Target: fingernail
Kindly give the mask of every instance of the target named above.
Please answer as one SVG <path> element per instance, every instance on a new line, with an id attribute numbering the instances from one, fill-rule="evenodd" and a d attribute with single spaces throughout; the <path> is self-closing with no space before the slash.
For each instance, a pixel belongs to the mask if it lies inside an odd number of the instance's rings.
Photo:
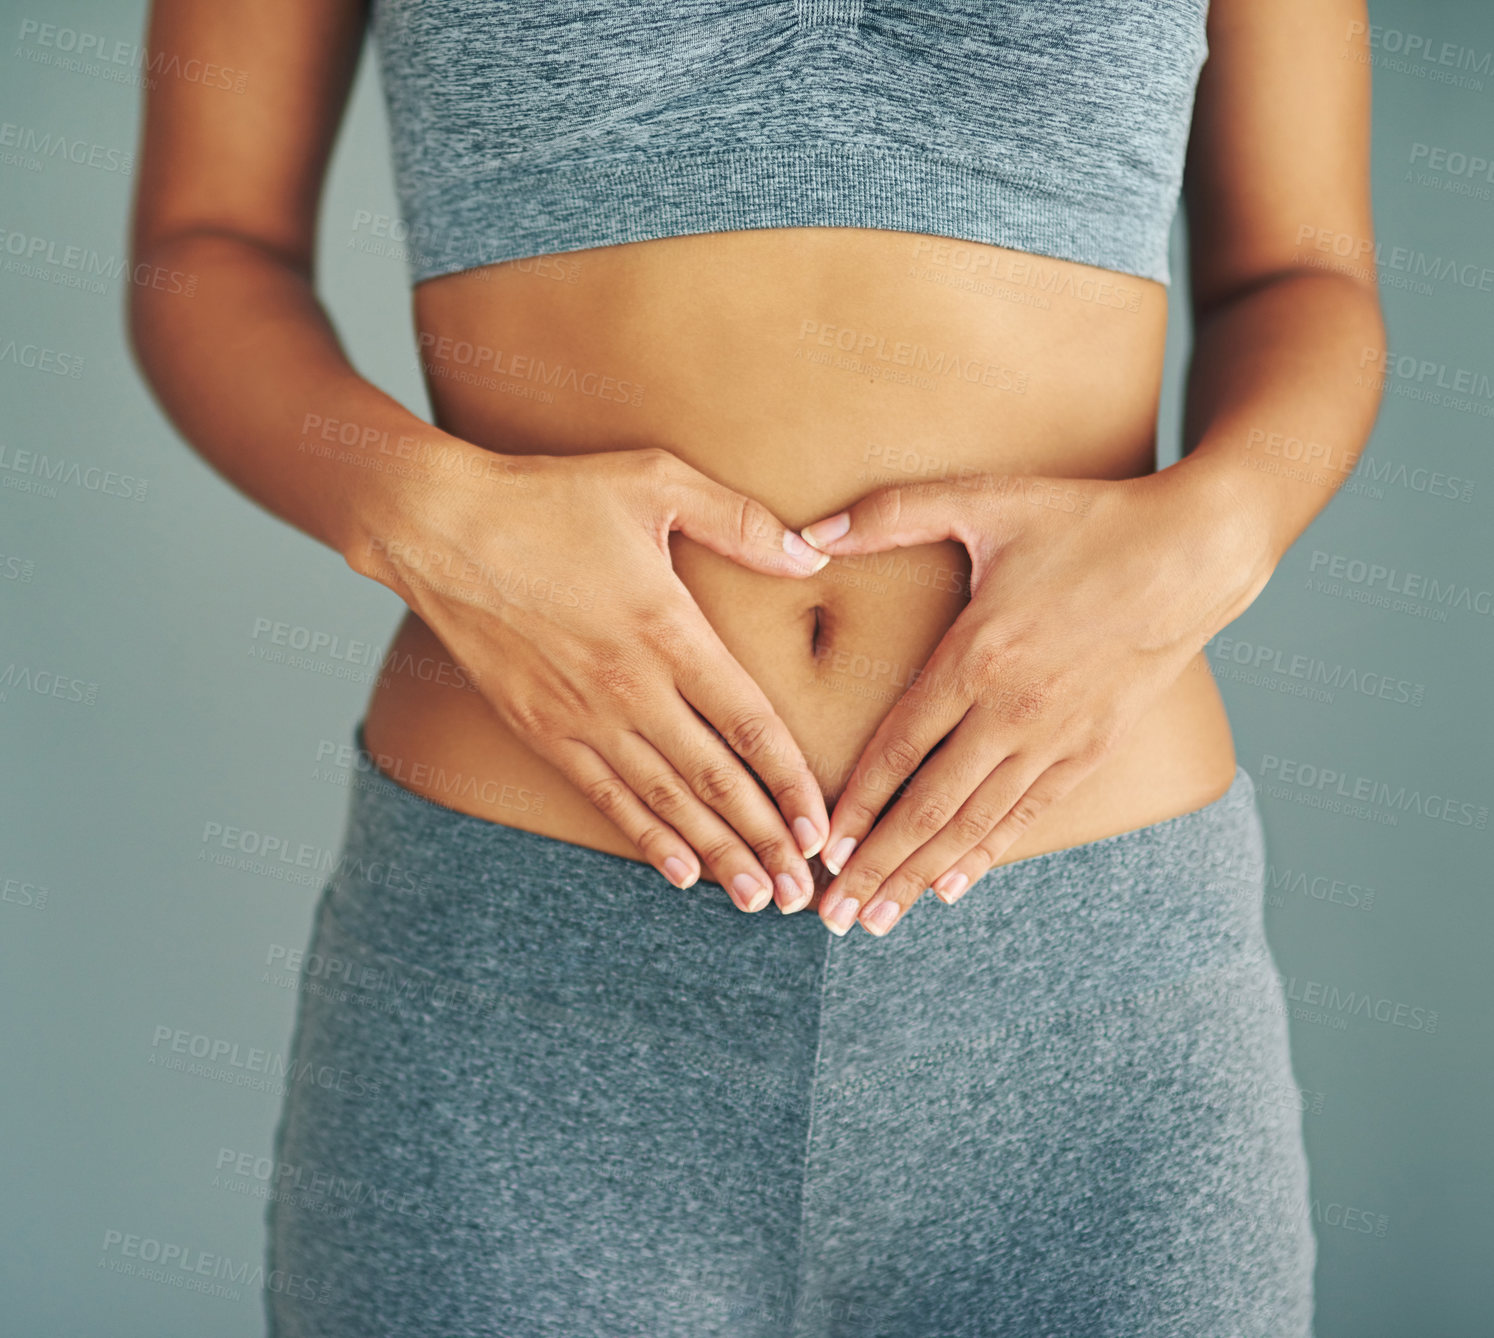
<path id="1" fill-rule="evenodd" d="M 839 936 L 843 936 L 855 921 L 858 909 L 858 905 L 854 900 L 842 894 L 838 896 L 824 912 L 824 919 L 829 929 Z"/>
<path id="2" fill-rule="evenodd" d="M 777 893 L 776 901 L 781 912 L 787 914 L 798 908 L 812 897 L 812 893 L 806 894 L 800 884 L 789 873 L 780 873 L 774 880 Z"/>
<path id="3" fill-rule="evenodd" d="M 800 816 L 793 820 L 792 829 L 802 855 L 807 859 L 818 853 L 824 842 L 824 837 L 820 835 L 814 824 L 806 817 Z"/>
<path id="4" fill-rule="evenodd" d="M 787 900 L 779 907 L 781 914 L 787 915 L 797 913 L 805 909 L 812 899 L 813 892 L 806 894 L 801 891 L 792 899 Z"/>
<path id="5" fill-rule="evenodd" d="M 848 512 L 841 512 L 804 528 L 800 532 L 804 539 L 817 549 L 844 536 L 851 528 L 851 520 Z"/>
<path id="6" fill-rule="evenodd" d="M 933 885 L 933 891 L 947 904 L 953 904 L 967 889 L 970 883 L 967 875 L 960 871 L 943 874 Z"/>
<path id="7" fill-rule="evenodd" d="M 843 837 L 825 854 L 822 861 L 832 874 L 839 874 L 854 850 L 856 843 L 855 838 Z"/>
<path id="8" fill-rule="evenodd" d="M 744 904 L 747 912 L 757 912 L 771 899 L 773 889 L 765 886 L 750 874 L 740 873 L 733 878 L 732 886 Z"/>
<path id="9" fill-rule="evenodd" d="M 811 574 L 822 570 L 829 560 L 829 555 L 819 552 L 796 533 L 790 530 L 785 530 L 782 545 L 786 553 L 797 561 L 806 562 L 814 561 L 810 569 Z"/>
<path id="10" fill-rule="evenodd" d="M 863 925 L 872 933 L 879 936 L 887 933 L 899 917 L 900 908 L 895 901 L 888 899 L 876 903 L 862 918 Z"/>
<path id="11" fill-rule="evenodd" d="M 684 889 L 691 880 L 690 870 L 687 864 L 678 857 L 670 856 L 664 862 L 664 868 L 665 876 L 678 888 Z"/>
<path id="12" fill-rule="evenodd" d="M 782 542 L 784 550 L 791 556 L 797 559 L 807 560 L 815 554 L 815 549 L 796 533 L 791 530 L 785 529 Z"/>

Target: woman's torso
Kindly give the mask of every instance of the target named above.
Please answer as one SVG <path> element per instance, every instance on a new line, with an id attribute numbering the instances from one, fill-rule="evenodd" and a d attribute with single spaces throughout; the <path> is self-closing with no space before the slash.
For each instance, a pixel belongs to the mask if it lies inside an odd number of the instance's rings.
<path id="1" fill-rule="evenodd" d="M 673 237 L 505 263 L 428 280 L 415 289 L 415 313 L 435 417 L 442 429 L 496 452 L 565 455 L 662 445 L 719 482 L 756 498 L 796 529 L 887 483 L 993 474 L 1119 479 L 1152 472 L 1166 320 L 1166 288 L 1147 279 L 1000 248 L 884 229 L 766 228 Z M 671 543 L 676 571 L 706 616 L 785 721 L 833 806 L 863 746 L 964 605 L 968 562 L 960 545 L 944 543 L 831 564 L 817 576 L 795 581 L 750 572 L 676 534 Z M 365 714 L 365 738 L 381 769 L 426 798 L 486 819 L 631 858 L 640 854 L 563 776 L 520 742 L 458 672 L 428 627 L 407 615 Z M 1041 816 L 1002 857 L 1002 863 L 1096 839 L 1200 808 L 1226 791 L 1237 767 L 1224 707 L 1202 652 L 1102 764 Z M 1072 506 L 1062 491 L 1033 494 L 1032 505 Z"/>

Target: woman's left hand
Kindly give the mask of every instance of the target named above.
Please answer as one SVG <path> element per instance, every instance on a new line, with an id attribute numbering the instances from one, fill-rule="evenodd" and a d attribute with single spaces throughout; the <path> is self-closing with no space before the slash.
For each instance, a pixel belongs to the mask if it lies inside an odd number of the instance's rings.
<path id="1" fill-rule="evenodd" d="M 1118 480 L 991 476 L 885 488 L 801 531 L 809 541 L 837 558 L 944 540 L 963 543 L 971 559 L 971 600 L 865 748 L 833 814 L 822 860 L 835 876 L 818 908 L 828 928 L 843 935 L 857 918 L 872 933 L 885 934 L 928 887 L 952 903 L 1053 803 L 1095 769 L 1215 633 L 1244 611 L 1266 583 L 1274 566 L 1263 534 L 1216 475 L 1185 460 L 1150 476 Z M 879 822 L 878 815 L 909 776 L 906 792 Z"/>

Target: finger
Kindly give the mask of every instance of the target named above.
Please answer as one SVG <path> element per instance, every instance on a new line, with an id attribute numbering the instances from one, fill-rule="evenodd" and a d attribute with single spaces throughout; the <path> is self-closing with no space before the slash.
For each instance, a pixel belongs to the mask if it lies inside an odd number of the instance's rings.
<path id="1" fill-rule="evenodd" d="M 806 861 L 772 799 L 749 774 L 741 759 L 707 726 L 683 698 L 675 696 L 673 709 L 635 724 L 633 730 L 644 738 L 671 769 L 685 779 L 698 799 L 721 818 L 751 848 L 772 879 L 775 902 L 785 914 L 805 907 L 814 894 L 813 877 Z"/>
<path id="2" fill-rule="evenodd" d="M 907 791 L 878 822 L 829 887 L 820 913 L 827 926 L 835 933 L 844 934 L 908 858 L 952 822 L 971 797 L 1004 760 L 1006 749 L 975 721 L 956 729 L 936 756 L 917 774 Z M 986 823 L 971 832 L 967 846 L 986 834 L 999 815 L 992 814 Z M 863 922 L 873 933 L 884 933 L 896 919 L 882 923 L 880 918 Z"/>
<path id="3" fill-rule="evenodd" d="M 936 895 L 947 904 L 953 904 L 995 864 L 1042 811 L 1071 791 L 1094 766 L 1075 759 L 1066 759 L 1046 769 L 994 827 L 930 884 Z"/>
<path id="4" fill-rule="evenodd" d="M 1044 769 L 1015 753 L 1005 758 L 982 782 L 938 834 L 911 853 L 862 907 L 858 920 L 874 934 L 886 934 L 939 876 L 989 834 L 1005 816 L 1029 801 L 1032 786 Z"/>
<path id="5" fill-rule="evenodd" d="M 987 516 L 982 528 L 989 528 L 989 504 L 972 505 L 976 495 L 969 489 L 942 481 L 893 486 L 871 492 L 848 508 L 804 527 L 799 533 L 818 549 L 837 556 L 868 553 L 953 539 L 973 548 L 972 518 L 978 510 Z"/>
<path id="6" fill-rule="evenodd" d="M 961 661 L 960 643 L 947 634 L 919 678 L 898 701 L 867 742 L 831 817 L 822 860 L 833 875 L 842 871 L 897 789 L 917 770 L 932 749 L 961 723 L 970 707 L 970 699 L 960 691 L 950 668 Z"/>
<path id="7" fill-rule="evenodd" d="M 754 771 L 772 796 L 804 859 L 820 852 L 831 827 L 822 792 L 799 746 L 760 688 L 725 647 L 702 616 L 691 620 L 690 654 L 684 654 L 681 647 L 672 647 L 674 676 L 679 693 L 723 739 L 726 746 Z"/>
<path id="8" fill-rule="evenodd" d="M 649 863 L 677 888 L 684 889 L 693 885 L 701 875 L 696 853 L 682 836 L 650 810 L 609 764 L 592 747 L 576 739 L 561 739 L 544 750 L 546 756 L 579 791 L 641 851 Z"/>
<path id="9" fill-rule="evenodd" d="M 716 812 L 696 795 L 688 781 L 647 739 L 630 729 L 621 730 L 599 746 L 606 760 L 649 809 L 665 821 L 698 851 L 713 880 L 722 886 L 740 910 L 752 912 L 763 909 L 773 897 L 772 880 L 747 844 Z"/>
<path id="10" fill-rule="evenodd" d="M 822 569 L 830 561 L 757 501 L 720 484 L 678 460 L 667 467 L 662 495 L 666 505 L 668 530 L 676 529 L 703 546 L 746 567 L 767 574 L 785 576 L 807 576 Z"/>

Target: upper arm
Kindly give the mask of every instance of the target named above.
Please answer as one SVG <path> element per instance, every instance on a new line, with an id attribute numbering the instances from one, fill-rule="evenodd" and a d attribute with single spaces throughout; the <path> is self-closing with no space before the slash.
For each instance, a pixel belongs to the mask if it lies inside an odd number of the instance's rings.
<path id="1" fill-rule="evenodd" d="M 1369 158 L 1371 110 L 1368 23 L 1364 0 L 1212 0 L 1207 27 L 1210 54 L 1199 79 L 1185 174 L 1192 296 L 1196 315 L 1272 275 L 1322 262 L 1375 288 Z"/>
<path id="2" fill-rule="evenodd" d="M 161 63 L 148 88 L 132 228 L 132 249 L 138 258 L 165 239 L 192 231 L 224 232 L 246 237 L 309 273 L 314 249 L 316 215 L 326 165 L 356 67 L 366 20 L 366 0 L 153 0 L 146 47 Z M 238 80 L 188 76 L 213 68 L 235 72 Z M 236 81 L 243 91 L 221 86 Z"/>

